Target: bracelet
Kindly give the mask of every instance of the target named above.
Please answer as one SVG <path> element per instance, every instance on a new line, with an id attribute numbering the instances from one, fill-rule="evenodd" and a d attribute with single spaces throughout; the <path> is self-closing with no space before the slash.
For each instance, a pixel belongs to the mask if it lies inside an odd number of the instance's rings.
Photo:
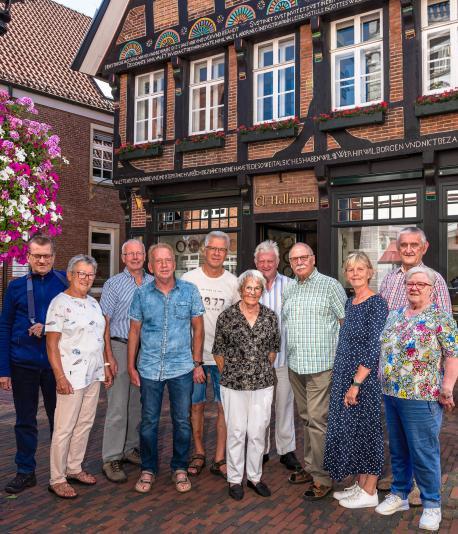
<path id="1" fill-rule="evenodd" d="M 104 366 L 108 366 L 106 367 L 111 366 L 111 363 L 107 362 L 106 362 L 105 361 Z"/>
<path id="2" fill-rule="evenodd" d="M 352 386 L 358 387 L 359 388 L 362 384 L 362 382 L 357 382 L 357 381 L 353 379 L 352 382 Z"/>

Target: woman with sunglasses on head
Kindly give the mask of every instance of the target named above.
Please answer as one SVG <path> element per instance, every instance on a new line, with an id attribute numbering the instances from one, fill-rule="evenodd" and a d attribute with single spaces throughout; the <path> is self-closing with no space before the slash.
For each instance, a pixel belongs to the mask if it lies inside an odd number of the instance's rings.
<path id="1" fill-rule="evenodd" d="M 61 498 L 70 499 L 77 497 L 77 493 L 69 483 L 71 481 L 86 485 L 96 484 L 96 478 L 82 469 L 82 463 L 85 455 L 89 434 L 95 418 L 101 381 L 109 388 L 112 384 L 112 375 L 109 365 L 104 362 L 104 336 L 105 320 L 98 302 L 88 294 L 93 284 L 98 264 L 91 256 L 77 255 L 70 260 L 67 269 L 69 288 L 51 301 L 46 318 L 46 332 L 48 357 L 56 379 L 57 399 L 50 455 L 50 464 L 51 474 L 49 491 Z"/>
<path id="2" fill-rule="evenodd" d="M 411 490 L 414 476 L 418 485 L 423 506 L 419 527 L 426 530 L 438 530 L 441 520 L 441 474 L 439 437 L 443 411 L 451 411 L 454 407 L 453 390 L 458 374 L 457 326 L 452 316 L 432 303 L 431 298 L 436 276 L 434 271 L 423 265 L 407 270 L 405 277 L 408 305 L 390 314 L 381 337 L 382 346 L 380 366 L 393 475 L 391 492 L 375 510 L 382 515 L 390 515 L 396 512 L 409 509 L 408 496 Z"/>

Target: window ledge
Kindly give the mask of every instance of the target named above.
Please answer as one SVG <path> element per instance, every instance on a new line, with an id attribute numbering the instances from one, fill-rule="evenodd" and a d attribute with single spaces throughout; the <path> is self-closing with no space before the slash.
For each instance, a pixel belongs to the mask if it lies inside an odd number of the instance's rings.
<path id="1" fill-rule="evenodd" d="M 324 132 L 328 131 L 345 129 L 347 128 L 367 125 L 384 123 L 385 119 L 385 115 L 383 111 L 379 111 L 377 112 L 354 116 L 342 117 L 333 118 L 319 123 L 319 130 Z"/>
<path id="2" fill-rule="evenodd" d="M 244 143 L 265 141 L 279 139 L 284 138 L 297 137 L 297 127 L 292 127 L 290 128 L 285 128 L 274 130 L 257 131 L 253 130 L 240 132 L 240 141 Z"/>
<path id="3" fill-rule="evenodd" d="M 415 114 L 417 117 L 421 117 L 439 114 L 446 113 L 454 112 L 458 111 L 458 100 L 450 100 L 448 101 L 431 103 L 429 104 L 415 104 Z"/>
<path id="4" fill-rule="evenodd" d="M 203 140 L 197 141 L 182 141 L 175 145 L 176 152 L 188 152 L 216 148 L 221 148 L 225 146 L 225 139 L 222 137 L 218 137 L 216 138 L 211 138 Z"/>
<path id="5" fill-rule="evenodd" d="M 127 160 L 138 159 L 148 157 L 154 157 L 161 156 L 163 152 L 163 147 L 160 143 L 154 146 L 146 149 L 136 149 L 132 151 L 126 152 L 119 154 L 119 160 L 123 161 Z"/>

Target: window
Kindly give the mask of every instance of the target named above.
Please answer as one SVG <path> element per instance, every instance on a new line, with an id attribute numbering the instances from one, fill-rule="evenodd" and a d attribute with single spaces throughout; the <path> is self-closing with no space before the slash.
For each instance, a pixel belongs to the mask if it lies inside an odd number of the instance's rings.
<path id="1" fill-rule="evenodd" d="M 423 61 L 423 94 L 429 94 L 436 93 L 458 86 L 458 65 L 456 60 L 452 61 L 453 57 L 457 58 L 458 50 L 458 0 L 422 0 L 422 39 Z"/>
<path id="2" fill-rule="evenodd" d="M 224 104 L 224 70 L 225 68 L 224 57 L 220 55 L 192 62 L 190 70 L 190 107 L 189 127 L 190 134 L 197 134 L 214 131 L 223 130 Z"/>
<path id="3" fill-rule="evenodd" d="M 162 70 L 135 77 L 135 142 L 136 144 L 161 140 L 163 136 L 163 120 L 164 98 L 164 71 Z"/>
<path id="4" fill-rule="evenodd" d="M 382 50 L 383 40 L 382 11 L 378 10 L 373 12 L 334 22 L 331 27 L 331 62 L 333 90 L 332 95 L 332 109 L 340 109 L 366 105 L 383 101 L 383 54 Z"/>
<path id="5" fill-rule="evenodd" d="M 91 128 L 92 134 L 92 154 L 91 158 L 92 178 L 92 182 L 103 183 L 107 185 L 112 183 L 113 171 L 113 134 L 109 131 L 102 131 L 92 126 Z"/>
<path id="6" fill-rule="evenodd" d="M 90 222 L 89 231 L 89 253 L 96 260 L 98 265 L 96 278 L 93 287 L 96 291 L 101 288 L 106 280 L 118 272 L 118 267 L 119 231 L 119 225 L 115 224 Z"/>
<path id="7" fill-rule="evenodd" d="M 348 223 L 362 221 L 369 221 L 401 219 L 413 219 L 417 217 L 417 192 L 407 193 L 385 194 L 361 196 L 355 196 L 344 198 L 339 198 L 337 202 L 337 223 Z"/>
<path id="8" fill-rule="evenodd" d="M 254 123 L 259 123 L 289 118 L 295 116 L 295 43 L 294 36 L 289 36 L 257 44 L 254 51 Z"/>

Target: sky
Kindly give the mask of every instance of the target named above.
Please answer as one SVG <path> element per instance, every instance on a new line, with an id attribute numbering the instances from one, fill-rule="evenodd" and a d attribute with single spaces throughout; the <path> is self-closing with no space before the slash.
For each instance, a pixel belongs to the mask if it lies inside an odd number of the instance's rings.
<path id="1" fill-rule="evenodd" d="M 102 0 L 53 0 L 58 3 L 62 4 L 86 15 L 93 17 L 97 9 L 102 2 Z"/>

